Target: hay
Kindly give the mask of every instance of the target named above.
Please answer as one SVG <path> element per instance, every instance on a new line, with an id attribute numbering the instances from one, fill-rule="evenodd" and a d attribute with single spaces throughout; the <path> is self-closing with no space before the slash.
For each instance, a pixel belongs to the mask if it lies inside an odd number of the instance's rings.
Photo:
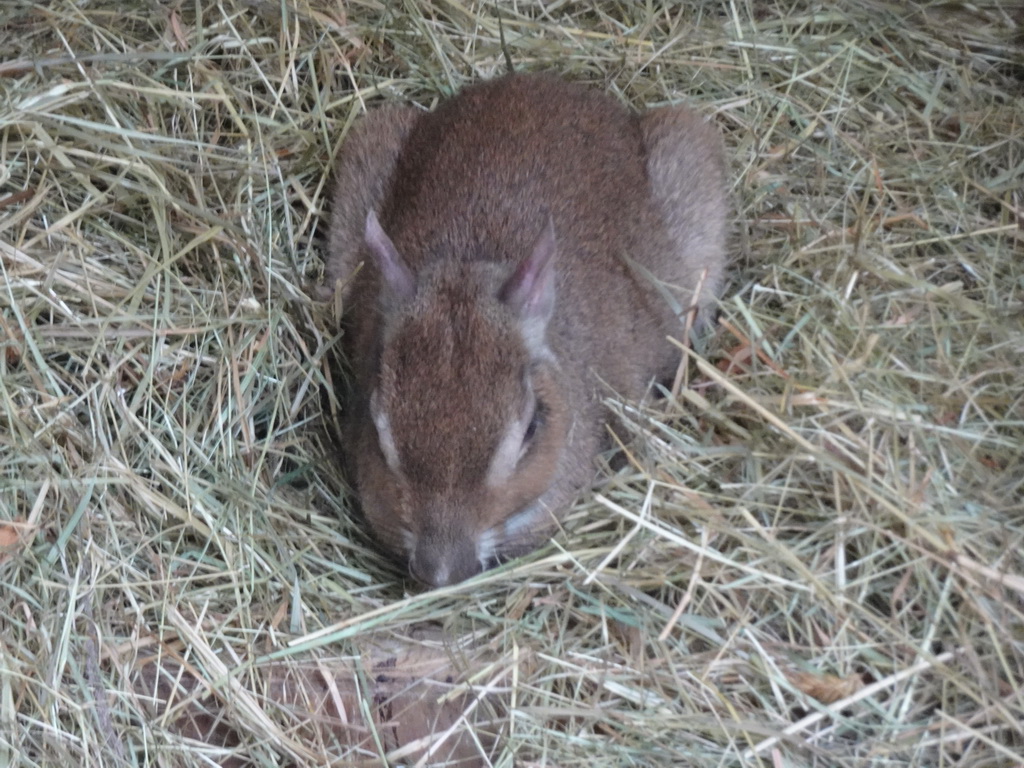
<path id="1" fill-rule="evenodd" d="M 722 126 L 733 163 L 737 255 L 717 334 L 687 360 L 679 397 L 645 405 L 611 402 L 634 433 L 549 546 L 466 584 L 426 593 L 411 589 L 352 519 L 331 436 L 338 411 L 331 311 L 306 298 L 318 276 L 327 170 L 354 118 L 373 105 L 398 98 L 429 105 L 467 81 L 503 71 L 493 5 L 446 3 L 5 3 L 0 17 L 0 763 L 24 765 L 443 765 L 439 731 L 465 766 L 1014 766 L 1024 753 L 1024 171 L 1024 14 L 1019 3 L 502 3 L 508 48 L 520 69 L 553 69 L 607 88 L 638 107 L 689 97 Z"/>

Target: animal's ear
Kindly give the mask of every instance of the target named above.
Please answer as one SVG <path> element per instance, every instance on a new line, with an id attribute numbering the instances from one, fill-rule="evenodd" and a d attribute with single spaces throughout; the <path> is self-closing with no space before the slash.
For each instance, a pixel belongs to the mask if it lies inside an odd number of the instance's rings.
<path id="1" fill-rule="evenodd" d="M 547 223 L 534 244 L 531 252 L 524 258 L 501 288 L 498 297 L 519 315 L 528 343 L 535 342 L 541 344 L 555 305 L 555 273 L 554 264 L 557 253 L 557 245 L 553 222 L 549 216 Z"/>
<path id="2" fill-rule="evenodd" d="M 390 239 L 381 227 L 375 211 L 371 208 L 367 214 L 364 239 L 375 259 L 376 264 L 391 295 L 400 300 L 407 300 L 412 298 L 415 292 L 415 279 L 412 273 Z"/>

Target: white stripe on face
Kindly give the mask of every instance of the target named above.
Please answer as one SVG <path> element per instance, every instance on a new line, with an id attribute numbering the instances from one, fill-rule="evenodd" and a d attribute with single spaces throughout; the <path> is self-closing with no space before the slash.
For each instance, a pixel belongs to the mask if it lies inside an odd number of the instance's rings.
<path id="1" fill-rule="evenodd" d="M 496 449 L 489 466 L 485 481 L 487 486 L 493 488 L 501 486 L 510 479 L 526 448 L 524 442 L 527 431 L 534 416 L 538 405 L 531 393 L 527 405 L 518 418 L 509 424 Z"/>
<path id="2" fill-rule="evenodd" d="M 547 509 L 539 500 L 530 504 L 516 514 L 505 521 L 502 527 L 505 541 L 515 541 L 522 538 L 523 534 L 531 531 L 542 525 L 543 519 L 548 513 Z"/>
<path id="3" fill-rule="evenodd" d="M 400 462 L 389 419 L 386 412 L 380 408 L 376 391 L 370 397 L 370 410 L 372 419 L 376 429 L 380 446 L 388 466 L 395 474 L 400 472 Z"/>

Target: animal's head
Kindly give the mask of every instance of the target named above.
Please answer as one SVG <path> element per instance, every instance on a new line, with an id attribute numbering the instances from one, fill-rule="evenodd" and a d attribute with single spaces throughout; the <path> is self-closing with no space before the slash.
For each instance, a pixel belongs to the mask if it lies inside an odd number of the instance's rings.
<path id="1" fill-rule="evenodd" d="M 494 565 L 503 557 L 530 549 L 550 529 L 551 513 L 540 500 L 556 479 L 571 420 L 557 363 L 548 344 L 548 331 L 556 300 L 555 276 L 556 240 L 551 223 L 513 269 L 490 263 L 449 263 L 414 274 L 371 212 L 367 219 L 365 243 L 380 276 L 381 345 L 372 380 L 357 383 L 369 392 L 354 459 L 365 516 L 382 543 L 405 558 L 414 577 L 435 587 L 456 582 Z"/>

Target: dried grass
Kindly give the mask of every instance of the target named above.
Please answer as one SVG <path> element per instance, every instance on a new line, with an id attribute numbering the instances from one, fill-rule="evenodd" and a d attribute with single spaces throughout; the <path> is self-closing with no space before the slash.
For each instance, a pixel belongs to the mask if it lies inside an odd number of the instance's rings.
<path id="1" fill-rule="evenodd" d="M 349 515 L 350 499 L 334 461 L 330 310 L 305 298 L 318 273 L 327 171 L 353 119 L 376 103 L 404 98 L 428 105 L 468 81 L 503 71 L 493 5 L 450 3 L 74 3 L 4 3 L 0 30 L 0 763 L 20 765 L 430 765 L 461 756 L 463 766 L 1019 766 L 1024 764 L 1024 128 L 1024 10 L 1019 2 L 502 3 L 509 50 L 519 69 L 553 69 L 612 90 L 637 107 L 690 97 L 722 125 L 733 160 L 737 258 L 718 333 L 688 363 L 680 397 L 646 407 L 612 402 L 635 432 L 601 486 L 578 503 L 564 534 L 536 553 L 462 585 L 426 593 L 411 590 Z"/>

